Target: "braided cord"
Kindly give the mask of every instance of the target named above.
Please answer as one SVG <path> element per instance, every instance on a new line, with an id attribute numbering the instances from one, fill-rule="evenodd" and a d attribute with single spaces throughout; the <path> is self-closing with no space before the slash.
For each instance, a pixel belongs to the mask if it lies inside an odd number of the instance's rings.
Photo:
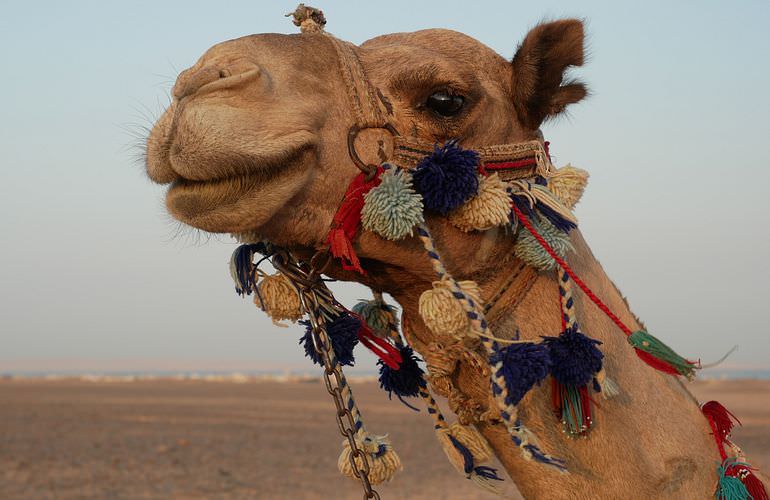
<path id="1" fill-rule="evenodd" d="M 502 362 L 494 364 L 490 378 L 493 395 L 498 405 L 502 419 L 514 443 L 521 448 L 523 456 L 527 459 L 534 458 L 538 461 L 553 466 L 561 471 L 565 471 L 561 461 L 541 452 L 534 441 L 531 433 L 523 426 L 518 418 L 518 411 L 515 405 L 511 403 L 503 375 Z M 486 319 L 476 303 L 462 291 L 455 279 L 449 274 L 443 264 L 427 225 L 423 222 L 416 226 L 416 232 L 424 247 L 439 281 L 446 280 L 455 299 L 461 304 L 467 315 L 472 332 L 479 338 L 489 354 L 493 353 L 497 342 L 492 340 Z"/>

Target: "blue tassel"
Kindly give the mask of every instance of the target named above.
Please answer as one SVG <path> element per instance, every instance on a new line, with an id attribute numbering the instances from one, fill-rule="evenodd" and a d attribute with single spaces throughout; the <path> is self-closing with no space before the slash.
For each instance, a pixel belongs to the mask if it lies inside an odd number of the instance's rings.
<path id="1" fill-rule="evenodd" d="M 589 384 L 602 367 L 603 354 L 596 346 L 602 343 L 586 336 L 578 331 L 578 325 L 576 324 L 566 329 L 561 335 L 554 337 L 543 337 L 545 345 L 549 352 L 551 363 L 550 371 L 555 379 L 566 386 L 580 387 Z"/>
<path id="2" fill-rule="evenodd" d="M 402 360 L 398 370 L 391 368 L 381 360 L 377 362 L 380 372 L 379 378 L 380 388 L 388 392 L 389 398 L 393 392 L 400 399 L 404 397 L 415 397 L 419 395 L 420 389 L 424 387 L 423 371 L 418 364 L 419 360 L 410 346 L 404 345 L 399 348 Z"/>
<path id="3" fill-rule="evenodd" d="M 264 244 L 244 244 L 236 248 L 231 257 L 230 268 L 232 278 L 235 284 L 235 290 L 240 296 L 249 295 L 256 290 L 256 284 L 255 265 L 253 261 L 255 254 L 260 253 L 264 253 L 266 249 Z"/>
<path id="4" fill-rule="evenodd" d="M 503 347 L 496 343 L 489 361 L 491 366 L 495 366 L 500 363 L 497 375 L 502 376 L 505 381 L 508 397 L 507 403 L 517 405 L 526 394 L 535 384 L 539 384 L 548 374 L 551 363 L 548 351 L 544 344 L 526 343 L 511 344 Z"/>
<path id="5" fill-rule="evenodd" d="M 463 149 L 457 145 L 456 141 L 450 141 L 442 147 L 436 146 L 434 152 L 423 159 L 415 168 L 412 178 L 415 190 L 422 195 L 424 207 L 442 215 L 447 214 L 464 203 L 477 193 L 478 187 L 477 167 L 479 163 L 479 156 L 476 151 Z"/>
<path id="6" fill-rule="evenodd" d="M 326 333 L 332 344 L 332 348 L 339 364 L 353 366 L 354 362 L 354 356 L 353 351 L 358 342 L 358 332 L 361 326 L 360 322 L 357 318 L 346 313 L 343 313 L 332 321 L 327 323 L 326 328 Z M 322 359 L 316 351 L 312 339 L 312 327 L 309 321 L 299 321 L 307 329 L 299 342 L 303 346 L 306 356 L 310 358 L 315 364 L 323 365 Z"/>
<path id="7" fill-rule="evenodd" d="M 578 226 L 572 221 L 564 219 L 564 218 L 551 208 L 546 205 L 541 203 L 537 203 L 536 207 L 539 213 L 549 221 L 554 227 L 567 234 Z"/>

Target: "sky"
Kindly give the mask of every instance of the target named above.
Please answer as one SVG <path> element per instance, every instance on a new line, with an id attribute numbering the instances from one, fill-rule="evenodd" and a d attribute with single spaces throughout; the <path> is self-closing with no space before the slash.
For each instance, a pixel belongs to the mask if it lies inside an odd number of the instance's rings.
<path id="1" fill-rule="evenodd" d="M 27 370 L 256 369 L 298 369 L 310 367 L 297 344 L 300 327 L 277 328 L 249 302 L 235 295 L 226 266 L 235 244 L 227 237 L 211 237 L 182 229 L 164 213 L 162 189 L 145 178 L 139 149 L 146 129 L 164 108 L 175 77 L 214 43 L 252 33 L 297 31 L 284 14 L 295 9 L 295 2 L 272 1 L 54 2 L 3 0 L 0 4 L 0 232 L 0 372 Z M 588 189 L 576 211 L 583 233 L 599 260 L 652 333 L 688 357 L 712 360 L 739 344 L 725 367 L 770 369 L 770 286 L 770 195 L 770 99 L 767 89 L 770 79 L 770 3 L 763 1 L 531 2 L 435 1 L 346 2 L 322 0 L 330 32 L 356 43 L 384 33 L 440 27 L 464 31 L 510 59 L 527 30 L 540 20 L 572 16 L 586 19 L 590 59 L 573 73 L 590 84 L 592 98 L 572 107 L 568 117 L 542 127 L 558 167 L 568 162 L 592 173 Z M 345 304 L 370 296 L 364 287 L 335 283 L 334 290 Z M 372 356 L 360 356 L 361 370 L 375 367 Z"/>

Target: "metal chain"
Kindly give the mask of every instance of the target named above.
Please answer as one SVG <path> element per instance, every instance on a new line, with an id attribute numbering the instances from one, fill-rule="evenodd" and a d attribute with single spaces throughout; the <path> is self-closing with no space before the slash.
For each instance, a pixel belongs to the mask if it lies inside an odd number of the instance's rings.
<path id="1" fill-rule="evenodd" d="M 349 459 L 355 476 L 361 482 L 364 492 L 363 499 L 380 499 L 379 495 L 372 487 L 369 477 L 370 467 L 367 453 L 359 447 L 356 441 L 356 422 L 351 410 L 345 403 L 343 388 L 347 386 L 341 366 L 337 361 L 325 328 L 328 312 L 334 310 L 334 297 L 321 278 L 324 266 L 316 270 L 317 253 L 311 260 L 313 264 L 312 268 L 294 258 L 290 253 L 285 251 L 276 253 L 272 260 L 274 267 L 283 273 L 297 288 L 303 308 L 308 314 L 311 327 L 311 337 L 316 351 L 319 355 L 324 366 L 323 377 L 327 392 L 331 395 L 336 407 L 336 419 L 340 433 L 347 439 L 351 450 Z"/>

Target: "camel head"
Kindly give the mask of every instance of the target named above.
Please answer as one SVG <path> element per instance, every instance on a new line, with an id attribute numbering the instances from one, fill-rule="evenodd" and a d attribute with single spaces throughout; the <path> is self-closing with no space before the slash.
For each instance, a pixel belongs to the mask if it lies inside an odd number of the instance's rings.
<path id="1" fill-rule="evenodd" d="M 171 215 L 183 223 L 208 232 L 245 234 L 252 239 L 266 239 L 283 246 L 312 249 L 322 247 L 331 221 L 347 187 L 358 171 L 348 152 L 348 132 L 355 119 L 351 105 L 351 90 L 340 72 L 339 55 L 330 36 L 319 32 L 290 35 L 259 34 L 228 41 L 212 47 L 191 67 L 180 74 L 173 89 L 173 101 L 152 129 L 147 145 L 147 173 L 154 182 L 169 185 L 165 203 Z M 528 33 L 510 62 L 476 40 L 457 32 L 439 29 L 379 36 L 351 49 L 367 77 L 388 120 L 401 135 L 439 143 L 455 138 L 466 148 L 536 139 L 540 124 L 586 96 L 585 86 L 564 76 L 569 67 L 583 64 L 583 24 L 577 20 L 563 20 L 539 25 Z M 365 233 L 356 244 L 360 256 L 374 266 L 385 263 L 404 265 L 415 242 L 389 242 Z M 389 154 L 385 131 L 371 129 L 359 135 L 356 146 L 368 162 L 376 162 L 377 152 Z M 437 219 L 440 238 L 484 238 L 484 234 L 468 235 Z"/>

